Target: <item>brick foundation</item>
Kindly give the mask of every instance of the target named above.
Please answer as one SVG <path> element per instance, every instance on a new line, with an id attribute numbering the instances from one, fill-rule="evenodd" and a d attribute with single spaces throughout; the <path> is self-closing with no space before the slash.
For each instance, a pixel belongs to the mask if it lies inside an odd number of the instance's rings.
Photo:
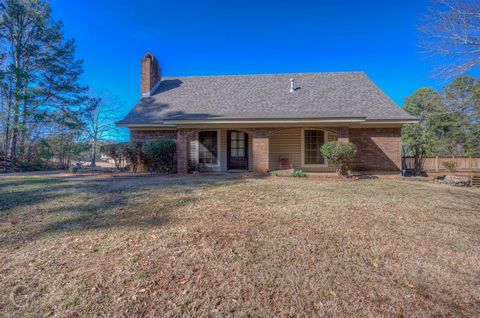
<path id="1" fill-rule="evenodd" d="M 355 144 L 357 148 L 357 152 L 353 160 L 352 169 L 362 171 L 370 170 L 381 171 L 401 171 L 401 128 L 360 128 L 358 129 L 350 129 L 349 141 Z"/>

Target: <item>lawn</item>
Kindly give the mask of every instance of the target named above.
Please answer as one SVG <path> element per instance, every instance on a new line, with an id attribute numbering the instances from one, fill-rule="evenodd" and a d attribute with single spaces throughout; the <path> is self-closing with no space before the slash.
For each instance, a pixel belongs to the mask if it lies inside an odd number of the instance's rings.
<path id="1" fill-rule="evenodd" d="M 288 317 L 295 316 L 363 316 L 416 317 L 445 316 L 471 317 L 480 315 L 480 189 L 457 188 L 444 185 L 396 180 L 371 180 L 347 181 L 292 178 L 243 179 L 230 177 L 180 179 L 156 177 L 55 179 L 48 177 L 13 177 L 0 179 L 0 312 L 0 316 L 25 317 L 42 316 L 67 317 L 118 316 L 134 317 L 220 316 Z"/>

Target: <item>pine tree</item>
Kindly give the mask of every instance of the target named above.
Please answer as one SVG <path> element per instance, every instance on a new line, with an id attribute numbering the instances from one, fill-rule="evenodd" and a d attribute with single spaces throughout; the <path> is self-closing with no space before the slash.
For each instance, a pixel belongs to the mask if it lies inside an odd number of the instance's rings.
<path id="1" fill-rule="evenodd" d="M 25 144 L 29 137 L 29 126 L 39 120 L 45 121 L 55 112 L 69 112 L 80 103 L 81 93 L 85 90 L 77 83 L 82 72 L 82 61 L 75 60 L 75 42 L 71 40 L 65 40 L 63 35 L 62 24 L 53 20 L 49 3 L 41 0 L 3 0 L 0 4 L 0 41 L 5 50 L 6 61 L 4 67 L 5 78 L 10 78 L 10 81 L 3 81 L 4 91 L 11 93 L 12 97 L 8 108 L 12 115 L 8 125 L 12 128 L 11 136 L 5 135 L 10 149 L 11 166 L 14 167 L 19 156 L 23 156 L 25 149 Z"/>

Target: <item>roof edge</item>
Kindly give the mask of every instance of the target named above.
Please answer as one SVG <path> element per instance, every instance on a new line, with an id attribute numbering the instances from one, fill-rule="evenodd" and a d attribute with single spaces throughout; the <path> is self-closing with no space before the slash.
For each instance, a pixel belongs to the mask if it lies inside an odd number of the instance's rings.
<path id="1" fill-rule="evenodd" d="M 345 117 L 343 118 L 319 118 L 315 119 L 309 118 L 291 118 L 269 119 L 226 119 L 218 120 L 220 119 L 212 120 L 167 120 L 163 122 L 155 123 L 140 123 L 116 122 L 115 125 L 130 128 L 153 127 L 176 128 L 182 125 L 199 125 L 206 124 L 204 125 L 225 124 L 305 124 L 314 123 L 319 124 L 323 123 L 328 124 L 336 123 L 343 124 L 360 124 L 364 125 L 373 124 L 398 124 L 402 125 L 405 124 L 418 123 L 418 119 L 414 118 L 382 119 L 368 119 L 364 117 Z"/>

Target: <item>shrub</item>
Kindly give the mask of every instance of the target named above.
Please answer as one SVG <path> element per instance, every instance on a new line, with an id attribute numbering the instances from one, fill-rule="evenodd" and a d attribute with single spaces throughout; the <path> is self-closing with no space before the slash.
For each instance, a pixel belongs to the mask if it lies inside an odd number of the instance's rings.
<path id="1" fill-rule="evenodd" d="M 454 161 L 447 161 L 442 163 L 443 167 L 450 172 L 455 172 L 456 170 L 456 162 Z"/>
<path id="2" fill-rule="evenodd" d="M 69 172 L 73 174 L 77 173 L 79 169 L 79 166 L 77 165 L 73 165 L 69 167 Z"/>
<path id="3" fill-rule="evenodd" d="M 121 148 L 123 157 L 124 157 L 127 162 L 130 166 L 133 172 L 137 172 L 138 164 L 143 161 L 143 157 L 142 144 L 141 142 L 137 142 L 133 141 L 131 142 L 122 144 Z"/>
<path id="4" fill-rule="evenodd" d="M 296 170 L 292 173 L 292 177 L 307 177 L 307 173 L 306 173 L 301 170 Z"/>
<path id="5" fill-rule="evenodd" d="M 188 173 L 196 173 L 200 171 L 200 169 L 199 164 L 194 161 L 190 160 L 188 162 Z"/>
<path id="6" fill-rule="evenodd" d="M 326 160 L 331 163 L 335 165 L 336 170 L 339 175 L 346 175 L 348 170 L 350 166 L 351 161 L 356 151 L 356 147 L 353 143 L 345 142 L 333 141 L 325 144 L 321 147 L 321 151 Z"/>
<path id="7" fill-rule="evenodd" d="M 155 171 L 171 173 L 175 172 L 176 163 L 175 165 L 176 144 L 173 140 L 169 139 L 158 139 L 145 142 L 142 147 L 143 153 L 142 161 L 151 171 Z"/>
<path id="8" fill-rule="evenodd" d="M 17 161 L 15 168 L 15 170 L 22 171 L 36 171 L 49 170 L 50 168 L 49 162 L 40 158 L 29 158 L 29 160 L 21 160 Z M 62 169 L 63 169 L 67 168 L 63 166 Z"/>
<path id="9" fill-rule="evenodd" d="M 113 159 L 115 163 L 116 169 L 120 169 L 121 164 L 123 157 L 124 152 L 123 150 L 124 144 L 120 143 L 112 143 L 114 144 L 110 144 L 102 145 L 100 149 L 101 153 Z"/>

